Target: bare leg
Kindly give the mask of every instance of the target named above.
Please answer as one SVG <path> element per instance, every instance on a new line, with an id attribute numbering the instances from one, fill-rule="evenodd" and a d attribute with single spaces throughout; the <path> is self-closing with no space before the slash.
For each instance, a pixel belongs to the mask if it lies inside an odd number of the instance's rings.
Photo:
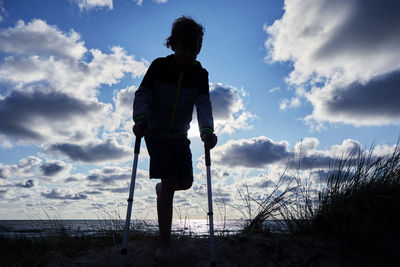
<path id="1" fill-rule="evenodd" d="M 177 182 L 177 177 L 171 177 L 167 179 L 162 179 L 161 186 L 160 194 L 157 198 L 157 206 L 158 218 L 160 237 L 160 245 L 156 253 L 156 256 L 161 262 L 166 263 L 170 260 L 171 232 L 172 217 L 173 205 L 173 198 L 175 190 L 175 186 Z"/>
<path id="2" fill-rule="evenodd" d="M 178 184 L 177 177 L 171 177 L 167 179 L 162 179 L 161 185 L 161 189 L 157 198 L 157 206 L 158 218 L 160 237 L 160 245 L 156 253 L 156 257 L 162 262 L 168 263 L 171 258 L 170 254 L 171 238 L 171 231 L 173 208 L 173 202 L 174 192 L 177 190 L 186 190 L 190 188 L 193 182 L 182 182 Z"/>

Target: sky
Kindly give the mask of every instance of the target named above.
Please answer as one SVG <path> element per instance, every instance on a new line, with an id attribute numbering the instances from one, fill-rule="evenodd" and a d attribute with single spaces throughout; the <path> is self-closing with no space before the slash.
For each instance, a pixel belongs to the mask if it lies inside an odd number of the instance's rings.
<path id="1" fill-rule="evenodd" d="M 191 16 L 205 27 L 203 46 L 198 59 L 209 72 L 210 92 L 218 144 L 211 152 L 215 219 L 247 217 L 239 192 L 246 184 L 251 197 L 262 199 L 269 195 L 283 173 L 311 180 L 315 187 L 323 186 L 334 159 L 356 151 L 368 151 L 373 144 L 375 155 L 386 155 L 393 151 L 400 135 L 400 15 L 400 2 L 393 0 L 261 0 L 247 1 L 201 0 L 0 0 L 0 219 L 30 219 L 51 217 L 73 219 L 124 218 L 133 158 L 132 109 L 134 94 L 151 62 L 158 57 L 164 57 L 174 52 L 164 46 L 174 20 L 183 15 Z M 174 218 L 207 219 L 206 179 L 202 143 L 199 138 L 196 116 L 193 116 L 189 137 L 193 156 L 194 182 L 190 190 L 175 193 Z M 138 219 L 156 219 L 154 181 L 148 178 L 149 157 L 143 141 L 139 160 L 132 217 Z"/>

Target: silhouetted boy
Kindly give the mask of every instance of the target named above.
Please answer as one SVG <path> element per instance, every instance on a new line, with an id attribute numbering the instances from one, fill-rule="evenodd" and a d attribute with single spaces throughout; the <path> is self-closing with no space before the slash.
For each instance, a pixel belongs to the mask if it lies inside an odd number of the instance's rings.
<path id="1" fill-rule="evenodd" d="M 134 124 L 133 131 L 137 137 L 145 136 L 145 140 L 150 158 L 150 178 L 161 178 L 161 183 L 156 184 L 158 218 L 160 235 L 160 243 L 155 256 L 162 263 L 167 263 L 171 261 L 170 245 L 171 239 L 172 207 L 174 192 L 178 190 L 187 190 L 192 186 L 193 176 L 192 157 L 187 136 L 192 118 L 193 108 L 196 104 L 197 115 L 201 138 L 207 148 L 211 149 L 217 144 L 217 138 L 213 131 L 213 119 L 209 92 L 208 73 L 196 59 L 201 49 L 204 32 L 204 28 L 189 17 L 182 16 L 175 21 L 172 27 L 171 35 L 166 42 L 166 46 L 175 52 L 166 57 L 156 59 L 152 62 L 139 87 L 135 94 L 133 113 Z"/>

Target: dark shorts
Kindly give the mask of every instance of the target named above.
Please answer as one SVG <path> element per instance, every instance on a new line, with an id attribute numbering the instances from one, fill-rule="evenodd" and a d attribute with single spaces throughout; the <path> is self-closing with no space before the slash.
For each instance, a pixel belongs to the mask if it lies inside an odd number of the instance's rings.
<path id="1" fill-rule="evenodd" d="M 150 178 L 167 178 L 176 176 L 179 181 L 184 180 L 193 182 L 193 177 L 192 156 L 190 148 L 190 140 L 185 137 L 183 138 L 176 138 L 167 140 L 163 138 L 145 137 L 145 140 L 148 152 L 150 156 Z"/>

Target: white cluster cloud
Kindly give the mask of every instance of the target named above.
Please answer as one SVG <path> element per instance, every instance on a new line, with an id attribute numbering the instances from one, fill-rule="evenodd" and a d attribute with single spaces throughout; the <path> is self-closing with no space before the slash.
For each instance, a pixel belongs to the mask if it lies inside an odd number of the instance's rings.
<path id="1" fill-rule="evenodd" d="M 0 179 L 2 179 L 8 183 L 8 186 L 12 186 L 14 184 L 11 182 L 19 181 L 14 186 L 20 187 L 29 188 L 34 186 L 35 180 L 39 179 L 43 179 L 48 182 L 52 182 L 54 178 L 58 178 L 62 179 L 68 177 L 70 172 L 72 168 L 72 165 L 59 160 L 48 160 L 44 162 L 40 158 L 32 156 L 28 157 L 20 160 L 18 164 L 4 165 L 0 163 Z"/>
<path id="2" fill-rule="evenodd" d="M 248 123 L 255 118 L 255 115 L 247 111 L 243 102 L 244 97 L 246 96 L 246 92 L 231 86 L 224 86 L 220 84 L 210 84 L 210 97 L 212 105 L 214 121 L 215 126 L 214 127 L 217 134 L 222 134 L 226 133 L 231 134 L 235 131 L 241 129 L 250 129 L 252 126 Z"/>
<path id="3" fill-rule="evenodd" d="M 15 27 L 0 31 L 0 50 L 9 54 L 0 66 L 0 79 L 16 84 L 19 88 L 23 88 L 26 84 L 39 83 L 45 84 L 53 90 L 60 91 L 78 97 L 94 97 L 99 86 L 103 84 L 111 85 L 115 84 L 129 72 L 134 79 L 145 74 L 148 64 L 147 60 L 136 61 L 133 55 L 128 55 L 123 48 L 117 46 L 111 47 L 111 54 L 106 54 L 97 49 L 87 49 L 79 34 L 72 30 L 67 34 L 39 19 L 35 19 L 27 24 L 20 20 Z M 86 61 L 86 53 L 91 56 L 91 61 Z"/>
<path id="4" fill-rule="evenodd" d="M 131 155 L 131 151 L 126 147 L 118 144 L 114 139 L 108 139 L 103 141 L 91 142 L 83 144 L 60 143 L 56 143 L 51 145 L 47 148 L 47 151 L 67 156 L 70 160 L 89 163 L 95 163 L 108 162 L 118 160 L 118 161 L 125 160 Z"/>
<path id="5" fill-rule="evenodd" d="M 4 7 L 3 8 L 2 4 L 3 6 L 2 1 L 0 1 L 0 23 L 2 22 L 7 15 L 8 14 Z"/>
<path id="6" fill-rule="evenodd" d="M 70 172 L 72 168 L 72 164 L 68 163 L 63 162 L 65 161 L 55 160 L 47 160 L 47 161 L 39 166 L 39 170 L 42 178 L 46 179 L 48 181 L 54 178 L 64 179 L 70 175 Z"/>
<path id="7" fill-rule="evenodd" d="M 128 87 L 114 92 L 114 96 L 113 99 L 115 104 L 115 108 L 118 114 L 133 116 L 132 115 L 132 110 L 134 98 L 135 91 L 137 90 L 137 86 L 130 86 Z"/>
<path id="8" fill-rule="evenodd" d="M 283 159 L 288 157 L 288 144 L 285 140 L 277 143 L 266 137 L 262 136 L 261 137 L 253 138 L 247 140 L 243 139 L 239 140 L 231 140 L 221 146 L 216 147 L 213 151 L 213 160 L 217 164 L 226 165 L 230 167 L 262 168 L 267 164 L 282 160 Z"/>
<path id="9" fill-rule="evenodd" d="M 311 103 L 314 109 L 312 113 L 305 117 L 305 121 L 314 127 L 321 128 L 326 122 L 335 123 L 345 123 L 358 126 L 367 125 L 384 125 L 400 123 L 400 107 L 397 103 L 399 92 L 400 68 L 398 64 L 400 60 L 400 18 L 394 10 L 398 10 L 400 6 L 398 1 L 390 0 L 383 3 L 372 0 L 365 1 L 359 0 L 339 0 L 335 1 L 323 0 L 286 0 L 283 17 L 269 26 L 265 25 L 265 30 L 269 36 L 265 44 L 268 51 L 268 61 L 289 61 L 293 63 L 293 70 L 287 78 L 289 85 L 302 89 L 296 91 L 296 96 L 290 100 L 284 100 L 281 105 L 282 109 L 299 106 L 300 99 L 305 99 Z"/>
<path id="10" fill-rule="evenodd" d="M 113 0 L 76 0 L 78 3 L 79 8 L 82 10 L 88 10 L 92 9 L 105 7 L 111 10 L 113 9 Z M 153 0 L 153 2 L 155 2 L 158 4 L 163 4 L 167 3 L 168 0 Z M 142 6 L 144 0 L 132 0 L 134 3 L 135 1 L 138 6 Z"/>
<path id="11" fill-rule="evenodd" d="M 82 10 L 86 9 L 87 10 L 91 9 L 96 8 L 108 7 L 111 11 L 113 8 L 113 0 L 77 0 L 79 8 Z"/>
<path id="12" fill-rule="evenodd" d="M 0 100 L 0 131 L 17 140 L 38 141 L 46 141 L 77 140 L 84 139 L 86 135 L 95 135 L 98 127 L 103 124 L 105 119 L 112 111 L 111 105 L 102 103 L 95 100 L 91 100 L 80 99 L 61 92 L 52 92 L 49 88 L 45 88 L 38 86 L 26 88 L 26 91 L 15 90 L 2 100 Z"/>
<path id="13" fill-rule="evenodd" d="M 72 30 L 68 33 L 64 33 L 55 26 L 49 25 L 44 21 L 39 19 L 35 19 L 28 23 L 19 21 L 15 27 L 0 31 L 0 51 L 5 52 L 7 56 L 0 65 L 0 82 L 7 90 L 6 94 L 0 97 L 0 133 L 6 134 L 1 139 L 3 144 L 9 144 L 9 139 L 25 142 L 34 142 L 46 140 L 46 142 L 69 142 L 88 141 L 96 136 L 100 127 L 104 126 L 108 131 L 119 127 L 121 116 L 114 112 L 112 105 L 100 102 L 97 98 L 98 89 L 102 84 L 111 85 L 116 84 L 127 74 L 131 74 L 133 78 L 141 77 L 145 72 L 149 63 L 145 60 L 137 61 L 121 47 L 112 47 L 109 54 L 104 53 L 97 49 L 87 49 L 79 34 Z"/>
<path id="14" fill-rule="evenodd" d="M 132 171 L 131 167 L 107 166 L 101 169 L 93 169 L 89 171 L 89 174 L 79 181 L 82 183 L 86 183 L 88 188 L 94 191 L 85 191 L 89 194 L 95 194 L 101 197 L 107 196 L 109 194 L 121 193 L 126 194 L 129 192 Z M 139 194 L 143 196 L 147 192 L 150 190 L 154 190 L 154 185 L 147 179 L 142 179 L 148 177 L 148 172 L 141 169 L 137 169 L 135 184 L 135 195 Z"/>
<path id="15" fill-rule="evenodd" d="M 86 178 L 88 181 L 103 184 L 114 184 L 118 181 L 122 180 L 129 181 L 130 176 L 131 172 L 131 168 L 127 167 L 106 167 L 102 169 L 97 169 L 91 170 L 89 175 Z"/>
<path id="16" fill-rule="evenodd" d="M 290 169 L 309 170 L 323 168 L 327 168 L 338 160 L 348 157 L 356 157 L 365 150 L 358 141 L 350 139 L 346 139 L 339 145 L 334 145 L 328 150 L 318 150 L 319 140 L 313 137 L 307 137 L 294 145 L 293 149 L 290 149 L 288 141 L 282 141 L 276 142 L 265 136 L 261 136 L 249 139 L 231 140 L 224 144 L 213 149 L 213 162 L 218 166 L 224 166 L 228 168 L 257 168 L 262 169 L 267 166 L 271 166 L 276 169 Z M 380 156 L 385 155 L 393 151 L 393 147 L 388 147 L 378 146 L 375 154 Z"/>
<path id="17" fill-rule="evenodd" d="M 164 4 L 168 2 L 168 0 L 152 0 L 152 1 L 157 3 L 158 4 Z M 144 0 L 132 0 L 138 4 L 136 5 L 142 6 Z"/>
<path id="18" fill-rule="evenodd" d="M 4 165 L 0 163 L 0 178 L 5 179 L 17 177 L 20 178 L 26 178 L 31 177 L 35 174 L 35 170 L 36 168 L 42 161 L 40 158 L 32 156 L 20 160 L 18 164 L 6 165 Z"/>
<path id="19" fill-rule="evenodd" d="M 26 56 L 42 55 L 50 56 L 54 56 L 58 58 L 64 58 L 77 60 L 81 58 L 88 49 L 84 46 L 84 42 L 80 40 L 80 35 L 73 30 L 65 34 L 55 27 L 47 24 L 45 21 L 39 19 L 35 19 L 27 24 L 23 20 L 18 21 L 15 27 L 6 29 L 0 32 L 0 48 L 3 52 Z"/>
<path id="20" fill-rule="evenodd" d="M 83 193 L 77 193 L 70 190 L 64 190 L 57 188 L 53 188 L 53 189 L 47 192 L 42 192 L 41 195 L 46 198 L 50 199 L 69 200 L 84 200 L 88 198 L 87 194 Z"/>
<path id="21" fill-rule="evenodd" d="M 35 181 L 32 179 L 30 179 L 24 182 L 20 182 L 14 185 L 17 187 L 26 188 L 31 188 L 35 186 Z"/>

